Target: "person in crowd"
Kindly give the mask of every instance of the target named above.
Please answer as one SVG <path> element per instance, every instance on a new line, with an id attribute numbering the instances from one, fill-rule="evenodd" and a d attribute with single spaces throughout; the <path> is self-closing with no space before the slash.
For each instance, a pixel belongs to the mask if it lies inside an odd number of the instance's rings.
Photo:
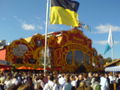
<path id="1" fill-rule="evenodd" d="M 83 81 L 83 75 L 81 74 L 78 75 L 77 86 L 76 85 L 77 89 L 81 81 Z"/>
<path id="2" fill-rule="evenodd" d="M 91 86 L 93 90 L 101 90 L 101 86 L 98 78 L 95 78 L 95 80 Z"/>
<path id="3" fill-rule="evenodd" d="M 95 73 L 95 80 L 99 82 L 100 84 L 100 77 L 99 73 Z"/>
<path id="4" fill-rule="evenodd" d="M 54 82 L 53 81 L 54 79 L 52 75 L 48 75 L 48 83 L 46 83 L 43 89 L 44 90 L 56 90 L 56 86 Z"/>
<path id="5" fill-rule="evenodd" d="M 87 81 L 92 85 L 95 79 L 93 76 L 93 75 L 90 71 L 88 74 Z"/>
<path id="6" fill-rule="evenodd" d="M 106 73 L 104 74 L 106 79 L 107 79 L 109 86 L 110 84 L 110 79 L 108 74 Z"/>
<path id="7" fill-rule="evenodd" d="M 34 89 L 37 90 L 42 90 L 44 86 L 43 77 L 42 75 L 38 75 L 36 78 L 35 80 L 34 78 Z"/>
<path id="8" fill-rule="evenodd" d="M 101 74 L 100 80 L 101 90 L 109 90 L 109 87 L 108 82 L 104 75 L 105 74 Z"/>
<path id="9" fill-rule="evenodd" d="M 59 86 L 60 88 L 60 86 L 58 82 L 58 78 L 55 78 L 54 76 L 54 81 L 53 79 L 54 85 L 53 90 L 60 90 Z"/>
<path id="10" fill-rule="evenodd" d="M 31 87 L 30 86 L 27 82 L 27 84 L 23 84 L 19 86 L 17 90 L 33 90 L 29 88 Z"/>
<path id="11" fill-rule="evenodd" d="M 8 75 L 4 83 L 4 88 L 7 89 L 12 86 L 11 79 L 10 75 L 9 77 Z"/>
<path id="12" fill-rule="evenodd" d="M 88 77 L 87 73 L 83 73 L 83 82 L 85 82 L 85 85 L 89 85 L 87 84 L 91 82 L 87 79 Z"/>
<path id="13" fill-rule="evenodd" d="M 109 81 L 109 86 L 110 90 L 113 90 L 113 81 L 114 83 L 113 73 L 111 71 L 108 75 Z"/>
<path id="14" fill-rule="evenodd" d="M 27 82 L 26 82 L 28 86 L 28 90 L 34 90 L 34 86 L 31 76 L 28 76 L 27 78 Z"/>
<path id="15" fill-rule="evenodd" d="M 72 84 L 71 86 L 70 76 L 68 75 L 66 75 L 65 78 L 66 81 L 64 85 L 63 86 L 62 90 L 72 90 Z"/>
<path id="16" fill-rule="evenodd" d="M 47 72 L 43 74 L 45 75 L 44 76 L 43 81 L 45 85 L 48 81 L 48 72 Z"/>
<path id="17" fill-rule="evenodd" d="M 118 73 L 117 82 L 117 90 L 120 90 L 120 73 Z"/>
<path id="18" fill-rule="evenodd" d="M 18 79 L 17 78 L 17 73 L 14 73 L 12 77 L 11 82 L 12 85 L 16 85 L 16 87 L 19 83 Z"/>
<path id="19" fill-rule="evenodd" d="M 59 74 L 58 77 L 58 82 L 60 86 L 58 87 L 61 89 L 62 89 L 66 81 L 64 75 L 65 74 Z"/>
<path id="20" fill-rule="evenodd" d="M 78 88 L 75 90 L 86 90 L 87 86 L 86 88 L 86 83 L 82 81 L 81 83 L 80 81 L 80 84 Z"/>
<path id="21" fill-rule="evenodd" d="M 75 78 L 75 75 L 71 75 L 70 77 L 72 88 L 72 90 L 76 90 L 77 82 Z"/>
<path id="22" fill-rule="evenodd" d="M 6 77 L 5 76 L 2 72 L 0 75 L 0 90 L 4 90 L 4 82 Z"/>

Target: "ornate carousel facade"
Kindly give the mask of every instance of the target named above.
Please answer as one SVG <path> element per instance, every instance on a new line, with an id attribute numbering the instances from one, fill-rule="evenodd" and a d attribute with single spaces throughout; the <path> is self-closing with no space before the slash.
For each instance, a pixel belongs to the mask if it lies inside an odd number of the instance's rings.
<path id="1" fill-rule="evenodd" d="M 59 68 L 60 71 L 67 72 L 84 71 L 93 71 L 102 70 L 103 68 L 103 64 L 101 64 L 101 62 L 103 59 L 98 55 L 96 50 L 93 48 L 92 47 L 92 41 L 84 35 L 82 31 L 77 29 L 71 29 L 73 30 L 55 32 L 51 33 L 48 34 L 48 38 L 47 57 L 47 68 L 54 69 Z M 27 38 L 22 38 L 18 40 L 13 41 L 6 49 L 7 53 L 6 54 L 6 60 L 7 60 L 12 63 L 12 65 L 16 68 L 20 67 L 21 66 L 27 66 L 31 67 L 35 69 L 39 68 L 43 68 L 44 62 L 44 48 L 45 36 L 40 34 L 36 34 L 31 37 Z"/>

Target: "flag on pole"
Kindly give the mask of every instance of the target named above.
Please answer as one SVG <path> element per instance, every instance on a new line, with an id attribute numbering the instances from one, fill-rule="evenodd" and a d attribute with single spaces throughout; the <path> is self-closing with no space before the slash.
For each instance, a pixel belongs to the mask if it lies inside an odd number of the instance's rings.
<path id="1" fill-rule="evenodd" d="M 91 31 L 91 30 L 90 26 L 86 24 L 82 24 L 82 28 L 86 30 Z"/>
<path id="2" fill-rule="evenodd" d="M 51 4 L 50 15 L 50 24 L 62 24 L 70 26 L 77 27 L 79 26 L 79 23 L 77 11 L 79 6 L 79 2 L 70 0 L 51 0 Z"/>
<path id="3" fill-rule="evenodd" d="M 113 47 L 113 43 L 112 32 L 111 27 L 109 31 L 109 32 L 107 45 L 106 45 L 104 53 L 105 54 Z"/>
<path id="4" fill-rule="evenodd" d="M 6 41 L 4 40 L 0 40 L 0 49 L 3 49 L 6 45 Z"/>

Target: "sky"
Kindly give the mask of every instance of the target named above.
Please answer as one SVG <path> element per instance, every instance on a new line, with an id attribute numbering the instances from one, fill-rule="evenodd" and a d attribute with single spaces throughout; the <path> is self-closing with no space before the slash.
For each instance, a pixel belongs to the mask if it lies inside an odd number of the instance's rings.
<path id="1" fill-rule="evenodd" d="M 113 37 L 114 43 L 113 50 L 114 56 L 113 54 L 113 59 L 117 59 L 120 58 L 120 37 L 119 39 L 120 33 L 120 4 L 120 0 L 75 0 L 78 1 L 80 4 L 80 6 L 78 10 L 79 18 L 80 22 L 84 23 L 90 26 L 91 30 L 91 32 L 83 29 L 82 30 L 85 35 L 92 40 L 92 47 L 96 49 L 98 53 L 99 54 L 103 55 L 105 58 L 110 57 L 112 58 L 111 51 L 107 52 L 105 55 L 103 54 L 107 43 L 109 29 L 111 26 Z M 6 40 L 8 44 L 9 43 L 15 40 L 22 38 L 26 38 L 32 36 L 37 33 L 44 34 L 45 32 L 45 24 L 46 8 L 46 4 L 47 0 L 0 0 L 0 40 Z M 62 30 L 68 30 L 72 28 L 70 26 L 60 25 L 50 25 L 49 23 L 48 28 L 48 32 L 54 32 Z"/>

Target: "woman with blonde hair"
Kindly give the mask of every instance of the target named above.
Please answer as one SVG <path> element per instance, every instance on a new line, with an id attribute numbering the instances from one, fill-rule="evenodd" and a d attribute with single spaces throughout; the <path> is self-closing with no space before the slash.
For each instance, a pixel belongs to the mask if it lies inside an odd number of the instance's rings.
<path id="1" fill-rule="evenodd" d="M 80 84 L 78 88 L 76 89 L 79 90 L 87 90 L 86 87 L 86 86 L 85 82 L 81 81 L 83 82 L 80 82 Z"/>

